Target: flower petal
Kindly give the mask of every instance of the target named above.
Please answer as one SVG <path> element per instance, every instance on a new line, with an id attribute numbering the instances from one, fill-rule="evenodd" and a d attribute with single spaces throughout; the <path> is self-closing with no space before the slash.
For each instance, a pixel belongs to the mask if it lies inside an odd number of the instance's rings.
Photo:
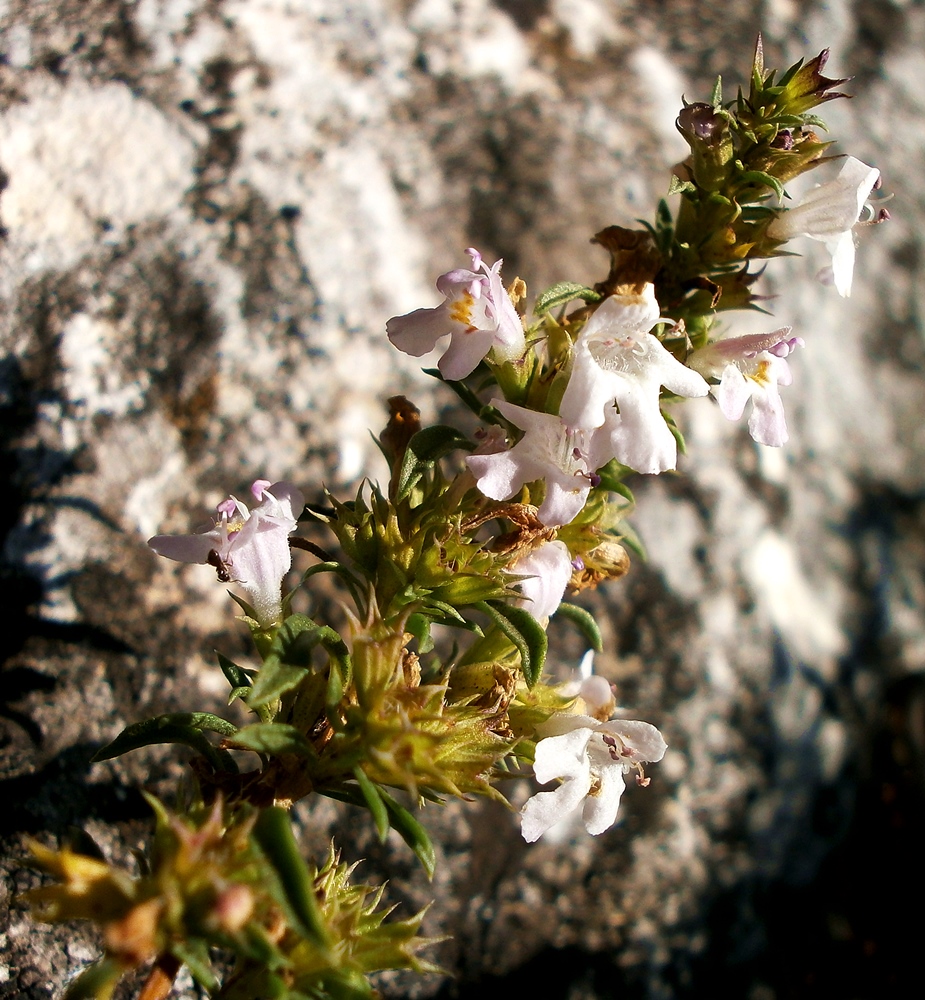
<path id="1" fill-rule="evenodd" d="M 657 728 L 646 722 L 631 720 L 611 720 L 601 724 L 597 728 L 599 732 L 609 734 L 618 738 L 630 752 L 624 755 L 627 762 L 632 764 L 657 762 L 662 759 L 667 749 L 667 744 Z"/>
<path id="2" fill-rule="evenodd" d="M 557 540 L 545 543 L 518 560 L 509 568 L 509 572 L 525 578 L 516 583 L 524 599 L 518 603 L 537 618 L 547 619 L 555 613 L 559 606 L 573 571 L 570 552 L 564 542 Z"/>
<path id="3" fill-rule="evenodd" d="M 600 835 L 615 824 L 621 799 L 625 786 L 624 770 L 621 765 L 615 763 L 599 770 L 598 777 L 598 786 L 587 796 L 582 812 L 582 819 L 588 833 L 595 836 Z"/>

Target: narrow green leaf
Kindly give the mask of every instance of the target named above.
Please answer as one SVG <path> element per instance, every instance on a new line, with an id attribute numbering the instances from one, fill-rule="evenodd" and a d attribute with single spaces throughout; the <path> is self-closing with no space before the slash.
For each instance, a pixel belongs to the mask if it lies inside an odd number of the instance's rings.
<path id="1" fill-rule="evenodd" d="M 485 408 L 485 403 L 463 382 L 446 379 L 438 369 L 422 369 L 423 373 L 432 377 L 442 382 L 450 388 L 467 407 L 477 416 L 481 417 L 482 412 Z"/>
<path id="2" fill-rule="evenodd" d="M 211 992 L 218 988 L 219 982 L 211 966 L 208 947 L 205 941 L 200 938 L 190 938 L 185 941 L 174 943 L 169 950 L 174 956 L 187 965 L 194 980 L 205 989 Z"/>
<path id="3" fill-rule="evenodd" d="M 303 584 L 311 577 L 322 572 L 331 572 L 341 578 L 347 587 L 356 606 L 361 609 L 364 605 L 362 597 L 363 585 L 359 579 L 344 566 L 337 562 L 330 561 L 318 563 L 306 570 L 299 583 Z"/>
<path id="4" fill-rule="evenodd" d="M 238 595 L 230 591 L 226 591 L 232 599 L 242 610 L 246 618 L 253 622 L 256 627 L 259 624 L 256 612 L 250 604 Z"/>
<path id="5" fill-rule="evenodd" d="M 325 706 L 330 709 L 338 705 L 342 701 L 345 685 L 345 679 L 342 674 L 337 662 L 332 660 L 330 664 L 329 672 L 325 696 Z"/>
<path id="6" fill-rule="evenodd" d="M 423 429 L 412 436 L 404 454 L 402 464 L 395 487 L 395 502 L 400 503 L 406 499 L 428 469 L 432 468 L 438 459 L 455 450 L 473 451 L 474 445 L 467 438 L 454 428 L 444 425 L 435 425 Z"/>
<path id="7" fill-rule="evenodd" d="M 541 675 L 545 662 L 548 645 L 548 640 L 545 631 L 538 621 L 524 609 L 518 608 L 501 601 L 481 602 L 475 606 L 491 617 L 494 624 L 517 649 L 521 658 L 521 665 L 528 687 L 533 687 Z"/>
<path id="8" fill-rule="evenodd" d="M 124 971 L 123 966 L 114 960 L 106 958 L 82 972 L 68 987 L 62 1000 L 110 1000 L 116 986 Z"/>
<path id="9" fill-rule="evenodd" d="M 362 973 L 344 969 L 331 972 L 324 976 L 320 987 L 323 991 L 324 1000 L 372 1000 L 379 995 Z M 290 990 L 286 1000 L 316 1000 L 312 997 Z"/>
<path id="10" fill-rule="evenodd" d="M 781 201 L 784 197 L 784 188 L 782 183 L 778 179 L 767 173 L 762 171 L 753 170 L 742 173 L 736 180 L 741 184 L 752 184 L 770 187 Z"/>
<path id="11" fill-rule="evenodd" d="M 401 836 L 419 859 L 427 874 L 429 879 L 433 878 L 436 865 L 436 855 L 433 845 L 425 828 L 410 812 L 399 804 L 390 794 L 379 788 L 379 794 L 388 811 L 391 825 Z"/>
<path id="12" fill-rule="evenodd" d="M 585 285 L 572 282 L 564 281 L 558 283 L 547 289 L 539 295 L 534 306 L 534 313 L 537 317 L 541 317 L 553 309 L 565 305 L 577 298 L 582 298 L 585 302 L 592 303 L 600 301 L 601 295 Z"/>
<path id="13" fill-rule="evenodd" d="M 715 109 L 721 106 L 722 102 L 722 79 L 720 75 L 718 75 L 713 88 L 710 100 L 710 102 Z"/>
<path id="14" fill-rule="evenodd" d="M 287 916 L 299 933 L 326 952 L 329 945 L 329 937 L 314 888 L 314 879 L 298 848 L 287 811 L 279 807 L 270 807 L 261 812 L 254 827 L 253 836 L 263 854 L 278 876 Z"/>
<path id="15" fill-rule="evenodd" d="M 237 767 L 230 755 L 214 747 L 204 735 L 204 731 L 212 731 L 224 736 L 234 735 L 238 730 L 233 724 L 209 713 L 172 713 L 130 725 L 110 743 L 99 750 L 92 758 L 93 762 L 108 760 L 142 747 L 159 744 L 172 743 L 187 745 L 208 759 L 216 770 L 237 772 Z"/>
<path id="16" fill-rule="evenodd" d="M 315 752 L 302 733 L 292 726 L 282 723 L 263 722 L 250 725 L 238 730 L 234 736 L 225 742 L 237 749 L 243 749 L 269 755 L 294 754 L 299 756 L 308 757 L 314 756 Z"/>
<path id="17" fill-rule="evenodd" d="M 592 648 L 597 652 L 602 652 L 603 648 L 602 636 L 598 625 L 592 614 L 585 609 L 573 604 L 562 602 L 559 606 L 557 613 L 575 625 L 588 641 Z"/>
<path id="18" fill-rule="evenodd" d="M 628 548 L 642 560 L 647 560 L 647 552 L 643 543 L 640 537 L 627 521 L 622 521 L 620 528 L 620 542 Z"/>
<path id="19" fill-rule="evenodd" d="M 328 626 L 321 626 L 302 613 L 289 616 L 278 629 L 269 652 L 246 701 L 251 708 L 258 709 L 271 703 L 287 692 L 296 688 L 307 675 L 312 666 L 312 651 L 320 644 L 333 656 L 341 661 L 344 672 L 349 674 L 349 650 L 340 635 Z"/>
<path id="20" fill-rule="evenodd" d="M 435 851 L 426 830 L 407 809 L 403 807 L 387 792 L 380 786 L 376 786 L 379 796 L 387 809 L 391 827 L 396 830 L 418 858 L 430 879 L 434 876 L 436 862 Z M 363 808 L 367 805 L 358 786 L 344 785 L 336 788 L 319 788 L 315 790 L 321 794 L 336 800 Z"/>
<path id="21" fill-rule="evenodd" d="M 417 642 L 418 653 L 423 654 L 431 651 L 434 647 L 434 642 L 431 635 L 430 629 L 431 621 L 429 617 L 422 613 L 415 613 L 410 615 L 405 626 L 407 631 L 413 636 Z"/>
<path id="22" fill-rule="evenodd" d="M 622 476 L 632 472 L 629 468 L 621 465 L 613 460 L 597 471 L 600 481 L 600 487 L 624 497 L 631 503 L 635 503 L 633 494 L 629 487 L 622 480 Z"/>
<path id="23" fill-rule="evenodd" d="M 270 970 L 286 967 L 291 963 L 279 950 L 266 931 L 259 923 L 252 922 L 245 927 L 242 936 L 239 940 L 243 946 L 243 955 Z"/>
<path id="24" fill-rule="evenodd" d="M 231 705 L 239 698 L 243 698 L 250 693 L 251 688 L 249 684 L 248 686 L 236 687 L 229 693 L 227 704 Z"/>
<path id="25" fill-rule="evenodd" d="M 307 668 L 292 666 L 281 662 L 276 658 L 269 658 L 263 665 L 255 683 L 244 699 L 248 706 L 256 710 L 277 700 L 285 693 L 296 688 L 310 672 Z"/>
<path id="26" fill-rule="evenodd" d="M 352 771 L 368 808 L 373 817 L 380 842 L 384 842 L 387 836 L 389 828 L 388 811 L 377 787 L 365 773 L 361 767 L 358 766 Z"/>
<path id="27" fill-rule="evenodd" d="M 233 689 L 247 687 L 251 686 L 252 682 L 250 673 L 233 662 L 217 650 L 215 650 L 221 670 Z"/>

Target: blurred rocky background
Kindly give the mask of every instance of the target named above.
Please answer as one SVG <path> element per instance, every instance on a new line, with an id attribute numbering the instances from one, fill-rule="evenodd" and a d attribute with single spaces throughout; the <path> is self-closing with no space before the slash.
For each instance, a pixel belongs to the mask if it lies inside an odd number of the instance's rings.
<path id="1" fill-rule="evenodd" d="M 922 894 L 925 773 L 925 350 L 921 286 L 925 205 L 925 5 L 919 0 L 454 0 L 4 0 L 0 5 L 0 113 L 2 544 L 0 831 L 4 874 L 0 940 L 0 998 L 50 999 L 98 953 L 89 929 L 33 926 L 14 897 L 38 879 L 16 865 L 30 836 L 51 843 L 77 825 L 126 862 L 145 839 L 149 813 L 138 787 L 169 795 L 183 753 L 153 750 L 91 767 L 89 756 L 128 723 L 164 711 L 198 708 L 230 713 L 211 649 L 247 656 L 232 604 L 210 570 L 160 562 L 144 544 L 154 531 L 182 531 L 203 521 L 216 502 L 259 476 L 294 479 L 314 498 L 323 484 L 344 492 L 385 471 L 367 431 L 383 426 L 385 397 L 403 391 L 432 419 L 452 404 L 448 394 L 385 341 L 388 316 L 439 301 L 432 282 L 473 244 L 536 292 L 556 280 L 599 281 L 607 260 L 588 238 L 606 225 L 650 217 L 685 146 L 673 125 L 681 95 L 705 100 L 718 72 L 730 87 L 747 79 L 755 35 L 762 30 L 768 66 L 833 49 L 827 75 L 852 77 L 853 98 L 823 107 L 840 149 L 882 168 L 893 221 L 862 233 L 852 299 L 814 282 L 822 247 L 770 267 L 764 282 L 776 318 L 732 319 L 740 332 L 791 323 L 807 347 L 792 358 L 795 384 L 784 392 L 792 439 L 782 451 L 759 449 L 705 399 L 678 408 L 690 451 L 678 474 L 637 480 L 637 527 L 650 552 L 626 580 L 588 599 L 603 619 L 608 650 L 596 667 L 618 685 L 618 701 L 661 728 L 672 748 L 647 789 L 627 794 L 622 825 L 595 840 L 580 831 L 527 848 L 510 813 L 476 802 L 426 810 L 442 861 L 430 888 L 400 843 L 377 844 L 363 819 L 331 801 L 300 806 L 306 848 L 322 853 L 330 836 L 408 912 L 436 894 L 426 930 L 453 935 L 439 955 L 455 979 L 382 979 L 386 996 L 501 997 L 540 979 L 543 998 L 866 997 L 909 994 L 919 982 L 917 912 Z M 565 625 L 553 629 L 559 663 L 574 666 L 583 650 Z"/>

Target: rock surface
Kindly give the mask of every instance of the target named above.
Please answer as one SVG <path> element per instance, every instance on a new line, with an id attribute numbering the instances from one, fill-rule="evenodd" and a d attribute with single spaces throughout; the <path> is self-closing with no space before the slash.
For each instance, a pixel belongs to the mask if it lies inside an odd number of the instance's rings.
<path id="1" fill-rule="evenodd" d="M 816 247 L 767 271 L 775 320 L 738 321 L 738 331 L 788 323 L 806 340 L 785 398 L 792 439 L 782 451 L 758 449 L 706 399 L 679 408 L 689 448 L 680 473 L 638 482 L 636 524 L 651 558 L 591 602 L 604 621 L 608 653 L 597 661 L 635 717 L 658 723 L 672 747 L 649 789 L 628 794 L 623 824 L 595 841 L 576 831 L 527 848 L 512 816 L 485 803 L 453 805 L 425 816 L 442 854 L 437 882 L 426 886 L 399 844 L 379 845 L 330 802 L 303 808 L 306 846 L 322 852 L 331 834 L 410 907 L 437 896 L 427 930 L 454 935 L 440 955 L 456 981 L 383 979 L 387 996 L 508 995 L 512 976 L 543 975 L 550 997 L 695 997 L 721 974 L 739 996 L 877 995 L 904 984 L 913 932 L 895 916 L 895 898 L 925 887 L 914 837 L 922 838 L 925 777 L 925 463 L 922 222 L 925 211 L 925 9 L 918 0 L 842 3 L 555 0 L 360 0 L 340 5 L 314 0 L 8 0 L 0 5 L 0 137 L 2 474 L 8 502 L 0 526 L 4 612 L 0 842 L 5 878 L 0 941 L 0 998 L 52 998 L 97 952 L 87 929 L 33 926 L 14 897 L 37 878 L 14 864 L 29 836 L 49 842 L 77 823 L 119 858 L 144 840 L 148 812 L 137 788 L 168 789 L 179 771 L 170 754 L 151 751 L 91 767 L 92 751 L 131 721 L 170 709 L 222 709 L 225 683 L 207 657 L 213 646 L 244 655 L 231 604 L 208 570 L 159 562 L 144 543 L 156 531 L 187 530 L 217 501 L 259 475 L 349 491 L 362 476 L 384 474 L 367 429 L 382 427 L 385 397 L 404 391 L 432 418 L 451 401 L 383 336 L 387 317 L 437 301 L 432 282 L 473 244 L 536 292 L 556 280 L 598 281 L 606 264 L 588 237 L 603 226 L 651 216 L 672 165 L 687 151 L 673 124 L 681 96 L 705 98 L 715 75 L 744 80 L 759 28 L 770 65 L 832 47 L 831 75 L 852 76 L 853 100 L 824 107 L 841 149 L 881 167 L 895 206 L 891 224 L 862 234 L 852 299 L 844 301 L 812 279 L 824 262 Z M 582 649 L 565 627 L 553 633 L 562 663 L 576 663 Z"/>

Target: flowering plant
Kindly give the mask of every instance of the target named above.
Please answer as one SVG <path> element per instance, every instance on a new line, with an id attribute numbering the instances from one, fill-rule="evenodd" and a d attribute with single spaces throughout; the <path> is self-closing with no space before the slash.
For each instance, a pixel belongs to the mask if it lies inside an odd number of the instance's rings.
<path id="1" fill-rule="evenodd" d="M 92 919 L 101 927 L 106 955 L 73 984 L 69 996 L 110 998 L 122 974 L 146 965 L 145 1000 L 166 997 L 182 964 L 204 989 L 223 1000 L 373 997 L 368 974 L 379 969 L 435 970 L 419 932 L 423 913 L 386 923 L 379 890 L 353 883 L 335 850 L 319 865 L 302 859 L 287 812 L 294 802 L 318 794 L 367 810 L 381 839 L 395 828 L 431 876 L 436 854 L 415 810 L 423 801 L 477 794 L 507 802 L 499 787 L 514 774 L 553 787 L 533 792 L 520 811 L 521 836 L 531 843 L 578 816 L 588 834 L 602 835 L 616 823 L 628 773 L 647 786 L 643 764 L 661 761 L 667 743 L 653 724 L 622 719 L 609 683 L 586 668 L 576 684 L 561 665 L 547 671 L 547 629 L 568 621 L 598 651 L 603 638 L 591 613 L 563 598 L 620 577 L 629 569 L 631 476 L 674 470 L 684 443 L 671 411 L 679 399 L 714 395 L 724 416 L 738 421 L 751 400 L 748 430 L 761 445 L 782 446 L 788 436 L 779 389 L 792 381 L 787 357 L 803 341 L 789 331 L 727 337 L 717 321 L 722 312 L 755 306 L 753 261 L 778 257 L 789 239 L 806 235 L 830 246 L 837 291 L 850 291 L 855 228 L 880 174 L 850 157 L 837 177 L 787 209 L 785 183 L 831 160 L 811 109 L 838 96 L 837 81 L 821 76 L 827 53 L 778 75 L 765 69 L 759 43 L 749 92 L 726 104 L 718 82 L 709 103 L 685 104 L 677 120 L 691 155 L 674 169 L 669 194 L 680 197 L 674 214 L 663 201 L 653 225 L 633 230 L 611 225 L 594 238 L 611 256 L 608 275 L 593 285 L 563 281 L 538 295 L 528 316 L 524 281 L 502 284 L 500 260 L 491 265 L 470 248 L 471 268 L 452 269 L 436 280 L 445 302 L 388 320 L 386 334 L 398 349 L 417 357 L 443 346 L 435 376 L 485 425 L 473 439 L 448 424 L 423 427 L 414 404 L 396 395 L 378 442 L 391 470 L 387 487 L 365 482 L 349 502 L 321 492 L 308 503 L 297 485 L 260 479 L 252 484 L 253 510 L 230 495 L 200 533 L 150 538 L 151 549 L 169 559 L 212 566 L 220 582 L 242 587 L 247 600 L 236 596 L 255 646 L 257 667 L 217 657 L 231 694 L 250 714 L 244 726 L 202 710 L 166 715 L 131 725 L 94 758 L 104 760 L 158 742 L 191 747 L 194 782 L 174 810 L 152 798 L 157 828 L 143 872 L 134 878 L 90 852 L 34 846 L 35 863 L 59 881 L 30 894 L 35 916 L 45 920 Z M 343 614 L 325 622 L 292 610 L 294 591 L 283 593 L 295 549 L 307 561 L 299 587 L 330 573 L 342 588 Z M 215 948 L 231 954 L 234 968 L 223 979 L 212 962 Z M 323 547 L 300 532 L 308 523 L 328 535 Z"/>

